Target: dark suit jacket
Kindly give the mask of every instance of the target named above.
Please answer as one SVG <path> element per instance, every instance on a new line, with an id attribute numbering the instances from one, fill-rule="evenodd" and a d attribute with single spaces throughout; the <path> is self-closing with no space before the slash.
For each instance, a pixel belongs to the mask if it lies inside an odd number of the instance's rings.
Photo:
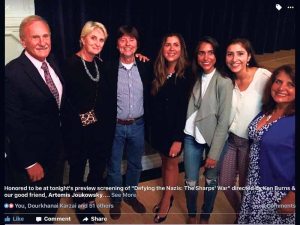
<path id="1" fill-rule="evenodd" d="M 19 170 L 25 172 L 25 168 L 36 162 L 40 163 L 47 172 L 54 170 L 62 153 L 63 145 L 61 132 L 61 128 L 63 123 L 63 112 L 65 108 L 64 83 L 59 71 L 54 62 L 50 57 L 46 59 L 59 77 L 63 87 L 63 93 L 60 110 L 58 107 L 54 98 L 49 89 L 36 68 L 26 56 L 23 52 L 19 57 L 13 60 L 5 66 L 5 115 L 6 135 L 10 141 L 10 156 L 15 167 Z"/>
<path id="2" fill-rule="evenodd" d="M 151 83 L 153 79 L 153 72 L 152 63 L 148 62 L 142 62 L 138 60 L 136 60 L 136 62 L 141 79 L 143 84 L 144 102 L 144 111 L 145 127 L 145 131 L 146 139 L 148 139 L 149 131 L 148 133 L 149 119 L 149 101 L 150 95 Z M 110 85 L 112 89 L 112 93 L 111 100 L 115 106 L 114 108 L 115 108 L 114 114 L 116 119 L 117 115 L 117 91 L 118 77 L 119 59 L 113 62 L 107 63 L 106 68 L 107 73 L 108 73 L 110 81 Z"/>

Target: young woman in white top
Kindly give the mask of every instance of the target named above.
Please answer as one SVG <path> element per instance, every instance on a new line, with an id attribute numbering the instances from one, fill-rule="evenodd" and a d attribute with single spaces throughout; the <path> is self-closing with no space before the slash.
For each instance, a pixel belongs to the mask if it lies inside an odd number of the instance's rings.
<path id="1" fill-rule="evenodd" d="M 187 187 L 185 191 L 188 214 L 188 223 L 193 224 L 197 223 L 197 201 L 198 191 L 196 187 L 199 185 L 200 168 L 204 165 L 205 186 L 204 197 L 199 220 L 199 223 L 209 224 L 210 215 L 213 211 L 214 204 L 217 193 L 219 158 L 227 138 L 228 134 L 229 120 L 231 109 L 231 104 L 233 85 L 231 79 L 223 75 L 220 70 L 219 45 L 215 39 L 209 36 L 205 36 L 200 39 L 195 50 L 192 66 L 192 73 L 195 80 L 192 91 L 190 95 L 187 113 L 187 118 L 184 131 L 185 135 L 184 142 L 184 156 L 185 178 L 185 184 Z"/>
<path id="2" fill-rule="evenodd" d="M 226 72 L 231 76 L 234 81 L 234 87 L 232 99 L 232 105 L 230 119 L 228 144 L 224 149 L 222 155 L 223 161 L 220 169 L 219 186 L 229 187 L 224 192 L 226 197 L 236 213 L 239 213 L 241 199 L 239 193 L 231 188 L 235 185 L 238 177 L 240 187 L 244 187 L 245 185 L 248 167 L 249 149 L 248 133 L 247 132 L 249 124 L 252 120 L 261 110 L 263 93 L 266 84 L 270 77 L 271 72 L 263 68 L 259 68 L 254 56 L 254 51 L 249 40 L 239 38 L 231 41 L 227 47 L 226 52 Z"/>

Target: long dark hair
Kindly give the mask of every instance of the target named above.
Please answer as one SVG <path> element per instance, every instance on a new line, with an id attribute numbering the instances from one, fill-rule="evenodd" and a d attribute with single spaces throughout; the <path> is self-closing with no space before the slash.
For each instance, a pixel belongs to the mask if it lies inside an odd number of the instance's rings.
<path id="1" fill-rule="evenodd" d="M 285 64 L 287 65 L 283 65 L 275 69 L 271 76 L 271 77 L 268 82 L 265 89 L 263 101 L 263 107 L 262 105 L 263 112 L 267 115 L 271 114 L 274 109 L 276 108 L 276 104 L 277 104 L 274 100 L 271 95 L 271 88 L 277 77 L 279 73 L 283 72 L 287 74 L 289 76 L 293 83 L 295 83 L 295 65 L 293 64 Z M 285 115 L 291 115 L 295 114 L 295 99 L 294 101 L 290 103 L 288 107 L 286 108 Z"/>
<path id="2" fill-rule="evenodd" d="M 200 39 L 194 51 L 194 53 L 192 63 L 192 72 L 194 83 L 198 76 L 198 75 L 203 73 L 203 69 L 202 67 L 198 65 L 198 52 L 199 48 L 202 43 L 206 43 L 211 44 L 211 45 L 213 49 L 216 60 L 215 68 L 220 72 L 222 76 L 226 77 L 226 76 L 222 71 L 221 58 L 221 54 L 219 44 L 213 37 L 209 36 L 205 36 L 201 38 Z"/>
<path id="3" fill-rule="evenodd" d="M 246 51 L 251 57 L 247 65 L 249 67 L 259 67 L 259 65 L 255 57 L 255 52 L 249 40 L 244 38 L 235 38 L 228 43 L 225 52 L 224 59 L 226 59 L 227 49 L 230 45 L 235 44 L 240 44 Z M 236 78 L 236 76 L 227 66 L 225 62 L 224 67 L 224 72 L 234 81 Z"/>
<path id="4" fill-rule="evenodd" d="M 167 78 L 168 71 L 167 70 L 167 62 L 163 55 L 163 49 L 168 37 L 170 37 L 174 36 L 178 38 L 181 46 L 181 53 L 175 68 L 175 72 L 177 77 L 183 77 L 184 75 L 185 70 L 189 63 L 188 64 L 188 59 L 186 45 L 184 40 L 180 33 L 170 33 L 166 35 L 165 35 L 162 40 L 160 49 L 157 57 L 154 64 L 154 72 L 155 78 L 152 83 L 152 87 L 151 92 L 152 95 L 156 95 L 158 91 L 163 85 L 165 82 Z"/>

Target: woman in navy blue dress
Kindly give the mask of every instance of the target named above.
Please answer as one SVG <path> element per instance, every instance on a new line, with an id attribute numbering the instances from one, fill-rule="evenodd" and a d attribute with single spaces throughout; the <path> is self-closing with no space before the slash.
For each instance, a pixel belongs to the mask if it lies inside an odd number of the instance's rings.
<path id="1" fill-rule="evenodd" d="M 250 161 L 248 171 L 247 183 L 245 189 L 238 221 L 239 224 L 254 224 L 258 223 L 263 224 L 272 224 L 276 223 L 285 224 L 295 224 L 295 71 L 293 65 L 283 65 L 275 70 L 270 80 L 270 84 L 266 89 L 266 97 L 262 112 L 249 124 L 249 137 L 252 141 L 250 148 Z"/>

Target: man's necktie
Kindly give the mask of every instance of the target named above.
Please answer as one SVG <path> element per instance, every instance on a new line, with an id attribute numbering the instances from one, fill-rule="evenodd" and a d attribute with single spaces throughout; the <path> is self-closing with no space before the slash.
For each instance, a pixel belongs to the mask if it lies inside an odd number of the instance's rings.
<path id="1" fill-rule="evenodd" d="M 47 85 L 49 88 L 51 92 L 55 98 L 58 105 L 59 107 L 59 93 L 52 79 L 47 65 L 46 62 L 43 62 L 41 67 L 44 71 L 45 80 Z"/>

